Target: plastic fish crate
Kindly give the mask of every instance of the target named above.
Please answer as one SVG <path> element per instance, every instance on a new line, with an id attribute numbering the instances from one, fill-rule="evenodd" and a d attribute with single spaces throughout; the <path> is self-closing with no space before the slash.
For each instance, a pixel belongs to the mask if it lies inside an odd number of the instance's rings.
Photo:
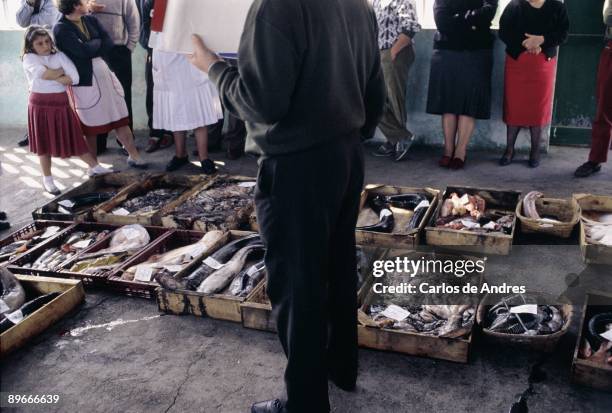
<path id="1" fill-rule="evenodd" d="M 9 353 L 21 347 L 70 312 L 84 301 L 85 295 L 82 283 L 76 280 L 69 280 L 54 278 L 23 275 L 15 275 L 28 294 L 42 295 L 57 291 L 60 295 L 0 335 L 0 357 L 4 358 Z"/>
<path id="2" fill-rule="evenodd" d="M 74 224 L 70 222 L 39 220 L 31 223 L 13 232 L 5 238 L 0 241 L 0 248 L 18 241 L 22 240 L 23 237 L 31 233 L 39 230 L 43 230 L 51 226 L 56 226 L 60 227 L 60 231 L 53 236 L 55 236 L 72 225 Z M 28 252 L 27 250 L 24 253 L 20 254 L 8 262 L 14 261 L 19 257 Z M 48 241 L 51 237 L 50 238 L 41 242 L 38 246 Z M 8 259 L 2 261 L 0 262 L 8 261 Z"/>
<path id="3" fill-rule="evenodd" d="M 520 199 L 521 191 L 508 191 L 458 186 L 449 186 L 445 191 L 429 224 L 425 229 L 427 245 L 437 246 L 443 249 L 460 252 L 499 255 L 509 255 L 512 248 L 516 227 L 517 218 L 515 212 Z M 486 205 L 485 211 L 492 209 L 514 215 L 511 234 L 498 233 L 481 233 L 465 230 L 456 230 L 448 228 L 437 227 L 436 222 L 440 215 L 443 203 L 454 191 L 458 194 L 480 195 L 485 201 Z"/>
<path id="4" fill-rule="evenodd" d="M 211 318 L 236 322 L 242 322 L 242 317 L 240 307 L 241 303 L 245 301 L 246 297 L 237 297 L 229 295 L 219 294 L 205 294 L 189 290 L 181 290 L 171 291 L 161 288 L 157 288 L 157 300 L 160 311 L 172 314 L 179 315 L 190 314 L 202 317 L 206 316 Z M 188 267 L 176 275 L 177 278 L 187 276 L 197 269 L 205 258 L 231 241 L 254 233 L 253 232 L 239 231 L 229 231 L 228 235 L 225 239 L 221 240 L 216 248 L 211 249 L 209 253 L 192 262 Z"/>
<path id="5" fill-rule="evenodd" d="M 156 296 L 155 290 L 161 286 L 155 281 L 148 282 L 137 280 L 125 280 L 121 278 L 124 272 L 129 268 L 147 261 L 151 256 L 164 253 L 171 250 L 195 243 L 204 236 L 204 232 L 194 231 L 170 230 L 168 235 L 151 244 L 146 248 L 126 261 L 118 270 L 108 277 L 107 282 L 109 288 L 113 290 L 128 296 L 152 299 Z M 201 255 L 195 258 L 195 260 L 200 259 L 210 252 L 205 250 Z"/>
<path id="6" fill-rule="evenodd" d="M 589 243 L 586 238 L 585 225 L 581 218 L 580 227 L 580 246 L 583 259 L 586 264 L 603 264 L 612 265 L 612 246 Z M 584 194 L 574 194 L 573 198 L 577 201 L 581 208 L 581 212 L 592 211 L 608 213 L 612 213 L 612 196 L 607 196 Z"/>
<path id="7" fill-rule="evenodd" d="M 394 233 L 382 233 L 370 231 L 356 230 L 356 244 L 365 246 L 370 245 L 374 246 L 392 248 L 413 249 L 422 243 L 423 231 L 435 210 L 439 200 L 440 194 L 439 190 L 431 188 L 421 188 L 381 185 L 367 185 L 361 195 L 360 206 L 359 210 L 361 211 L 370 197 L 374 195 L 397 195 L 415 193 L 422 194 L 427 197 L 430 204 L 418 227 L 404 234 Z"/>
<path id="8" fill-rule="evenodd" d="M 77 279 L 81 280 L 87 285 L 97 285 L 102 286 L 106 285 L 106 279 L 112 272 L 107 273 L 103 275 L 95 275 L 72 272 L 67 269 L 84 254 L 97 251 L 107 247 L 110 242 L 113 231 L 121 227 L 121 225 L 94 223 L 78 223 L 49 240 L 45 245 L 38 246 L 11 263 L 9 269 L 13 272 L 19 274 L 25 274 L 54 277 Z M 109 234 L 78 253 L 68 262 L 60 268 L 53 270 L 44 270 L 29 268 L 23 268 L 23 265 L 34 262 L 39 257 L 47 250 L 52 247 L 59 247 L 74 233 L 80 231 L 87 232 L 108 230 Z M 168 230 L 160 227 L 145 227 L 150 234 L 152 242 L 159 237 L 167 234 Z"/>
<path id="9" fill-rule="evenodd" d="M 63 213 L 58 211 L 58 202 L 64 200 L 80 195 L 91 193 L 97 193 L 105 189 L 114 189 L 118 195 L 125 191 L 128 191 L 140 181 L 144 179 L 142 173 L 121 172 L 114 172 L 116 173 L 107 174 L 90 178 L 77 187 L 73 188 L 50 201 L 41 207 L 33 211 L 32 215 L 34 219 L 41 219 L 65 221 L 84 222 L 93 220 L 93 211 L 100 203 L 88 206 L 71 213 Z"/>
<path id="10" fill-rule="evenodd" d="M 197 192 L 213 178 L 201 175 L 184 175 L 156 174 L 138 182 L 134 185 L 118 194 L 110 200 L 101 204 L 92 211 L 94 221 L 119 225 L 136 224 L 155 226 L 161 226 L 162 222 L 162 217 L 193 194 Z M 132 215 L 118 215 L 111 212 L 116 208 L 120 208 L 123 203 L 128 200 L 145 194 L 150 191 L 161 188 L 180 188 L 184 190 L 179 196 L 169 202 L 158 210 L 151 214 Z"/>
<path id="11" fill-rule="evenodd" d="M 580 358 L 579 355 L 580 347 L 588 329 L 588 321 L 594 313 L 607 312 L 612 311 L 612 294 L 601 292 L 589 292 L 586 296 L 585 302 L 582 308 L 582 318 L 580 324 L 576 345 L 573 357 L 571 372 L 571 379 L 573 383 L 594 388 L 608 392 L 612 392 L 612 366 L 599 364 Z"/>
<path id="12" fill-rule="evenodd" d="M 215 186 L 215 184 L 227 181 L 239 183 L 244 182 L 256 182 L 256 178 L 242 176 L 220 175 L 214 177 L 207 184 L 200 186 L 198 190 L 190 193 L 189 197 L 182 197 L 181 202 L 174 205 L 172 209 L 167 209 L 162 219 L 162 225 L 166 227 L 176 228 L 180 228 L 180 223 L 176 221 L 172 214 L 175 210 L 187 201 L 198 196 L 196 195 Z M 251 215 L 255 212 L 254 199 L 251 205 L 236 211 L 229 215 L 225 223 L 226 227 L 222 230 L 242 230 L 248 228 L 253 230 L 253 224 Z M 196 219 L 190 228 L 183 228 L 189 230 L 194 230 L 207 232 L 211 230 L 219 230 L 221 229 L 212 226 L 201 220 Z"/>

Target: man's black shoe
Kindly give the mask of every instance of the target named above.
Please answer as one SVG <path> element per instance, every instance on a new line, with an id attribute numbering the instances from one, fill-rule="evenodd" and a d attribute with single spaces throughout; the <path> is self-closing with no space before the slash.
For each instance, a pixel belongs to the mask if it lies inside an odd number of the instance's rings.
<path id="1" fill-rule="evenodd" d="M 188 157 L 186 156 L 181 158 L 174 156 L 171 161 L 167 164 L 166 169 L 167 172 L 171 172 L 176 170 L 189 163 Z"/>
<path id="2" fill-rule="evenodd" d="M 19 141 L 18 142 L 18 146 L 21 147 L 28 146 L 29 144 L 29 137 L 27 132 L 23 137 L 23 139 Z"/>
<path id="3" fill-rule="evenodd" d="M 10 228 L 11 226 L 9 222 L 1 221 L 0 224 L 0 231 L 6 230 Z"/>
<path id="4" fill-rule="evenodd" d="M 7 215 L 6 212 L 2 211 L 0 211 L 0 221 L 5 221 L 7 219 Z"/>
<path id="5" fill-rule="evenodd" d="M 601 165 L 597 163 L 589 161 L 588 161 L 576 169 L 575 173 L 573 174 L 577 177 L 582 178 L 587 177 L 591 175 L 600 171 L 601 169 Z"/>
<path id="6" fill-rule="evenodd" d="M 254 403 L 251 408 L 251 413 L 283 413 L 284 409 L 283 405 L 279 399 L 273 399 L 275 400 L 270 400 L 262 402 Z"/>
<path id="7" fill-rule="evenodd" d="M 339 388 L 344 391 L 351 392 L 356 391 L 356 377 L 351 379 L 344 378 L 334 374 L 330 372 L 328 375 L 329 380 L 333 383 Z"/>

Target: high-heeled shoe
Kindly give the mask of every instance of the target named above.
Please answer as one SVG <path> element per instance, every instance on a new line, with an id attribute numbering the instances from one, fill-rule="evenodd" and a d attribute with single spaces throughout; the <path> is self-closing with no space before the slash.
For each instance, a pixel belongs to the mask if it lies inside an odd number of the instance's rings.
<path id="1" fill-rule="evenodd" d="M 499 163 L 500 166 L 506 166 L 510 165 L 513 161 L 514 156 L 514 152 L 508 157 L 504 152 L 504 155 L 500 158 Z"/>
<path id="2" fill-rule="evenodd" d="M 540 160 L 535 158 L 530 158 L 528 162 L 529 167 L 532 168 L 537 168 L 540 164 Z"/>
<path id="3" fill-rule="evenodd" d="M 438 165 L 441 167 L 445 167 L 445 168 L 449 167 L 449 166 L 451 162 L 451 157 L 449 156 L 444 155 L 438 162 Z"/>
<path id="4" fill-rule="evenodd" d="M 456 170 L 463 169 L 465 165 L 466 159 L 462 159 L 455 157 L 451 160 L 449 167 L 450 167 L 450 169 Z"/>

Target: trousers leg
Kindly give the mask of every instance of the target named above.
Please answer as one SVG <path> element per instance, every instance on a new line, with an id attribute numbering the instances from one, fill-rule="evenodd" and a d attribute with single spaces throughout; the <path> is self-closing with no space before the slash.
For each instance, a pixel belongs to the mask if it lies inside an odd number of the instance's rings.
<path id="1" fill-rule="evenodd" d="M 597 110 L 592 129 L 592 142 L 589 160 L 596 163 L 602 163 L 607 162 L 608 152 L 611 148 L 612 138 L 612 41 L 610 41 L 603 51 L 600 60 L 597 82 Z"/>
<path id="2" fill-rule="evenodd" d="M 363 176 L 363 162 L 359 137 L 356 132 L 353 137 L 297 154 L 267 158 L 261 162 L 256 193 L 257 216 L 262 238 L 267 248 L 265 260 L 268 273 L 267 290 L 277 322 L 279 339 L 287 357 L 285 380 L 287 394 L 286 407 L 289 412 L 329 412 L 327 375 L 328 371 L 328 328 L 330 323 L 335 350 L 343 343 L 355 341 L 347 347 L 351 355 L 345 365 L 356 366 L 356 334 L 356 323 L 339 326 L 346 319 L 354 319 L 356 312 L 356 295 L 349 292 L 340 292 L 338 288 L 343 279 L 350 278 L 355 285 L 354 237 L 347 236 L 346 228 L 351 226 L 354 232 L 357 215 L 354 211 L 358 202 Z M 313 159 L 317 159 L 317 168 L 308 168 Z M 341 266 L 344 270 L 339 274 L 331 273 Z M 349 208 L 348 218 L 343 216 L 347 204 Z"/>
<path id="3" fill-rule="evenodd" d="M 399 53 L 394 61 L 392 60 L 390 50 L 385 50 L 381 51 L 381 61 L 387 92 L 387 96 L 383 116 L 379 124 L 381 130 L 389 142 L 394 144 L 403 139 L 409 138 L 413 135 L 406 127 L 407 116 L 406 111 L 406 93 L 408 77 L 410 69 L 415 59 L 415 55 L 413 46 L 408 46 Z"/>
<path id="4" fill-rule="evenodd" d="M 228 150 L 236 150 L 240 148 L 244 149 L 246 134 L 246 129 L 244 121 L 234 116 L 227 111 L 224 111 L 224 115 L 226 123 L 226 132 L 224 136 L 225 143 Z M 233 59 L 225 59 L 231 66 L 237 66 L 237 60 Z"/>

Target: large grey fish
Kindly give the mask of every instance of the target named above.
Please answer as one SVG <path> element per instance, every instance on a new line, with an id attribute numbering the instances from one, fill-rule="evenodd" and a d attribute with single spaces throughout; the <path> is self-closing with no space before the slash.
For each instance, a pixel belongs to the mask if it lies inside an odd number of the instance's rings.
<path id="1" fill-rule="evenodd" d="M 229 294 L 239 297 L 243 297 L 248 295 L 252 291 L 259 281 L 263 279 L 265 275 L 265 264 L 263 259 L 255 264 L 244 269 L 234 278 L 230 285 L 229 290 Z"/>
<path id="2" fill-rule="evenodd" d="M 0 318 L 4 318 L 5 314 L 13 312 L 23 305 L 25 298 L 25 291 L 15 276 L 7 269 L 3 267 L 0 267 L 0 279 L 2 286 L 2 294 L 0 298 Z"/>
<path id="3" fill-rule="evenodd" d="M 197 291 L 202 293 L 209 294 L 217 293 L 227 286 L 243 267 L 248 257 L 254 250 L 263 248 L 263 244 L 252 244 L 243 248 L 234 255 L 231 260 L 222 267 L 214 272 L 201 283 L 197 290 Z"/>

